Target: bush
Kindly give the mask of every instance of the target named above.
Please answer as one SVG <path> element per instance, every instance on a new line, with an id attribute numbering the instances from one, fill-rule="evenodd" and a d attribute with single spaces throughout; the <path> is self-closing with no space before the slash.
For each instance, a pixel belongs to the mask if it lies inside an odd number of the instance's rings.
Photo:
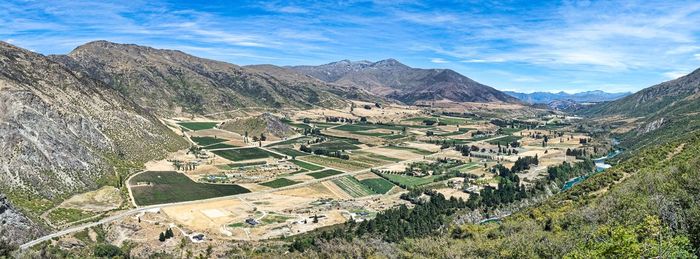
<path id="1" fill-rule="evenodd" d="M 102 257 L 111 258 L 124 255 L 123 254 L 123 253 L 119 247 L 109 244 L 99 244 L 95 246 L 94 251 L 94 256 L 98 257 Z"/>

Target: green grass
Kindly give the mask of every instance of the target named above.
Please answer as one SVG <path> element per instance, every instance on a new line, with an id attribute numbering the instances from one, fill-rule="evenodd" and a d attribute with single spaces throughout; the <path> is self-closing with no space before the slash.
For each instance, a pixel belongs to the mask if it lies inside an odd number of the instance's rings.
<path id="1" fill-rule="evenodd" d="M 291 217 L 279 214 L 273 212 L 269 212 L 268 214 L 263 217 L 260 221 L 261 223 L 266 224 L 273 224 L 286 222 L 288 220 L 293 218 Z"/>
<path id="2" fill-rule="evenodd" d="M 438 136 L 452 136 L 464 134 L 470 130 L 472 130 L 469 128 L 459 128 L 458 131 L 448 132 L 447 133 L 435 134 Z"/>
<path id="3" fill-rule="evenodd" d="M 347 124 L 334 128 L 335 129 L 344 131 L 353 132 L 366 131 L 376 129 L 385 129 L 394 131 L 399 132 L 402 130 L 403 126 L 389 125 L 367 124 Z"/>
<path id="4" fill-rule="evenodd" d="M 340 174 L 344 173 L 344 172 L 331 169 L 327 169 L 325 170 L 306 174 L 316 179 L 318 179 Z"/>
<path id="5" fill-rule="evenodd" d="M 297 160 L 289 160 L 289 161 L 298 166 L 302 168 L 310 171 L 314 171 L 323 169 L 323 167 L 308 163 L 303 161 Z"/>
<path id="6" fill-rule="evenodd" d="M 299 182 L 287 179 L 288 178 L 279 178 L 268 182 L 262 183 L 259 184 L 261 185 L 273 188 L 278 188 L 296 184 L 299 183 Z"/>
<path id="7" fill-rule="evenodd" d="M 302 152 L 292 148 L 273 148 L 274 151 L 284 154 L 291 157 L 298 157 L 302 156 L 311 155 L 308 153 Z"/>
<path id="8" fill-rule="evenodd" d="M 355 198 L 362 197 L 375 194 L 371 189 L 362 184 L 355 178 L 351 176 L 347 176 L 335 179 L 331 181 L 343 190 L 343 191 L 347 193 L 351 196 Z"/>
<path id="9" fill-rule="evenodd" d="M 461 125 L 466 124 L 468 120 L 467 119 L 457 118 L 439 117 L 439 122 L 443 123 L 447 125 Z"/>
<path id="10" fill-rule="evenodd" d="M 268 163 L 265 161 L 253 161 L 253 162 L 233 163 L 228 164 L 224 165 L 217 165 L 216 167 L 222 170 L 231 170 L 242 167 L 260 165 L 264 165 Z"/>
<path id="11" fill-rule="evenodd" d="M 134 198 L 138 205 L 149 205 L 198 200 L 251 192 L 249 190 L 238 185 L 208 184 L 194 182 L 189 178 L 183 174 L 167 171 L 163 172 L 149 171 L 134 176 L 130 181 L 131 186 L 140 183 L 150 183 L 150 185 L 144 186 L 135 186 L 131 187 Z"/>
<path id="12" fill-rule="evenodd" d="M 521 128 L 501 128 L 499 129 L 502 134 L 509 135 L 513 135 L 511 134 L 524 130 Z"/>
<path id="13" fill-rule="evenodd" d="M 407 137 L 403 135 L 384 135 L 386 136 L 381 136 L 381 138 L 390 140 L 404 138 L 402 137 Z"/>
<path id="14" fill-rule="evenodd" d="M 234 148 L 238 146 L 236 146 L 224 143 L 217 143 L 219 144 L 208 145 L 210 146 L 206 146 L 203 148 L 209 150 L 216 149 Z"/>
<path id="15" fill-rule="evenodd" d="M 503 146 L 507 145 L 513 142 L 521 139 L 523 137 L 517 136 L 513 136 L 509 135 L 504 137 L 488 141 L 487 142 L 487 143 L 495 145 L 500 143 Z"/>
<path id="16" fill-rule="evenodd" d="M 382 174 L 382 176 L 386 178 L 390 181 L 399 185 L 403 185 L 407 187 L 415 187 L 431 183 L 434 181 L 435 176 L 417 177 L 395 174 Z"/>
<path id="17" fill-rule="evenodd" d="M 218 143 L 228 141 L 227 139 L 212 137 L 204 136 L 206 137 L 191 137 L 192 141 L 193 141 L 199 145 L 202 146 L 207 146 Z"/>
<path id="18" fill-rule="evenodd" d="M 424 155 L 429 155 L 435 153 L 433 152 L 421 149 L 411 147 L 395 146 L 387 146 L 384 148 L 399 150 L 406 150 L 417 154 Z"/>
<path id="19" fill-rule="evenodd" d="M 201 130 L 214 128 L 219 123 L 215 122 L 180 122 L 176 124 L 178 124 L 183 127 L 190 130 L 196 131 Z"/>
<path id="20" fill-rule="evenodd" d="M 229 160 L 234 161 L 241 161 L 246 160 L 259 159 L 271 157 L 278 158 L 278 159 L 283 157 L 279 155 L 268 151 L 255 147 L 251 148 L 245 148 L 225 150 L 212 151 L 217 155 Z"/>
<path id="21" fill-rule="evenodd" d="M 370 189 L 374 192 L 378 194 L 385 194 L 394 187 L 394 184 L 390 182 L 383 178 L 375 178 L 373 179 L 365 179 L 360 181 L 360 183 L 364 185 Z"/>

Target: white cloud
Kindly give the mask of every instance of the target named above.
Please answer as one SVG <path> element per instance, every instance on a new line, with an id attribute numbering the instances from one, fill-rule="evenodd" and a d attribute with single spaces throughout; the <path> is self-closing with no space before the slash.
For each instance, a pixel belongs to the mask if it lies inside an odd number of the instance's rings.
<path id="1" fill-rule="evenodd" d="M 690 72 L 686 71 L 669 71 L 662 74 L 669 79 L 676 79 L 683 76 L 687 75 Z"/>
<path id="2" fill-rule="evenodd" d="M 697 53 L 693 55 L 695 58 L 695 59 L 700 60 L 700 53 Z"/>
<path id="3" fill-rule="evenodd" d="M 430 61 L 433 63 L 441 64 L 448 63 L 450 62 L 446 60 L 441 58 L 432 58 Z"/>

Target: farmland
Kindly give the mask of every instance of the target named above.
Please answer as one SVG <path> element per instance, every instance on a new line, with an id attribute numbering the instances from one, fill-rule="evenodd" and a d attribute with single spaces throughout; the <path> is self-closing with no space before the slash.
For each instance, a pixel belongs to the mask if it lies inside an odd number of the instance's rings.
<path id="1" fill-rule="evenodd" d="M 179 122 L 177 124 L 189 130 L 196 131 L 200 130 L 211 129 L 217 126 L 219 124 L 216 122 Z"/>
<path id="2" fill-rule="evenodd" d="M 295 149 L 289 148 L 273 148 L 271 149 L 275 151 L 281 153 L 290 157 L 294 157 L 310 155 L 309 153 L 302 152 Z"/>
<path id="3" fill-rule="evenodd" d="M 372 190 L 367 187 L 359 182 L 358 180 L 351 176 L 346 176 L 336 179 L 334 179 L 333 182 L 335 184 L 348 194 L 355 198 L 360 197 L 376 194 Z"/>
<path id="4" fill-rule="evenodd" d="M 392 183 L 383 178 L 374 178 L 370 179 L 366 179 L 360 180 L 360 183 L 364 185 L 375 193 L 380 194 L 384 194 L 391 190 L 395 185 Z"/>
<path id="5" fill-rule="evenodd" d="M 193 141 L 199 145 L 202 146 L 208 146 L 210 145 L 228 141 L 228 140 L 220 138 L 212 137 L 204 136 L 206 137 L 191 137 L 192 141 Z"/>
<path id="6" fill-rule="evenodd" d="M 236 146 L 224 143 L 216 143 L 218 144 L 214 144 L 207 146 L 205 146 L 204 149 L 212 150 L 215 149 L 221 149 L 234 148 L 238 146 Z"/>
<path id="7" fill-rule="evenodd" d="M 135 176 L 129 182 L 136 203 L 140 205 L 148 205 L 169 203 L 187 201 L 204 199 L 246 193 L 250 191 L 238 185 L 225 185 L 197 183 L 193 181 L 184 175 L 176 172 L 160 172 L 148 171 Z"/>
<path id="8" fill-rule="evenodd" d="M 323 169 L 323 167 L 317 166 L 303 161 L 297 160 L 290 160 L 292 163 L 302 168 L 310 171 L 314 171 L 318 170 Z"/>
<path id="9" fill-rule="evenodd" d="M 281 158 L 281 156 L 264 150 L 259 148 L 243 148 L 237 149 L 221 150 L 213 151 L 215 154 L 229 160 L 234 161 L 242 161 L 246 160 L 259 159 L 271 157 L 276 158 Z"/>
<path id="10" fill-rule="evenodd" d="M 416 187 L 434 182 L 437 177 L 433 176 L 417 177 L 398 174 L 382 174 L 383 177 L 396 184 L 410 188 Z"/>
<path id="11" fill-rule="evenodd" d="M 325 170 L 306 174 L 316 179 L 318 179 L 328 177 L 335 175 L 341 174 L 344 172 L 331 169 L 327 169 Z"/>
<path id="12" fill-rule="evenodd" d="M 273 188 L 278 188 L 286 186 L 293 185 L 299 183 L 299 182 L 287 179 L 288 178 L 279 178 L 272 181 L 271 181 L 259 184 L 261 185 Z"/>

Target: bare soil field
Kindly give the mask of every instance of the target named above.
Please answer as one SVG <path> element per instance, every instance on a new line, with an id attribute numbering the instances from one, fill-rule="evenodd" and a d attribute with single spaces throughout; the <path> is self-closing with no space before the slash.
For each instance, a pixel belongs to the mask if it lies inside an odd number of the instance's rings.
<path id="1" fill-rule="evenodd" d="M 120 190 L 111 186 L 105 186 L 97 190 L 75 195 L 63 202 L 59 207 L 67 208 L 71 208 L 94 212 L 102 212 L 112 210 L 117 208 L 121 205 L 123 201 Z"/>

